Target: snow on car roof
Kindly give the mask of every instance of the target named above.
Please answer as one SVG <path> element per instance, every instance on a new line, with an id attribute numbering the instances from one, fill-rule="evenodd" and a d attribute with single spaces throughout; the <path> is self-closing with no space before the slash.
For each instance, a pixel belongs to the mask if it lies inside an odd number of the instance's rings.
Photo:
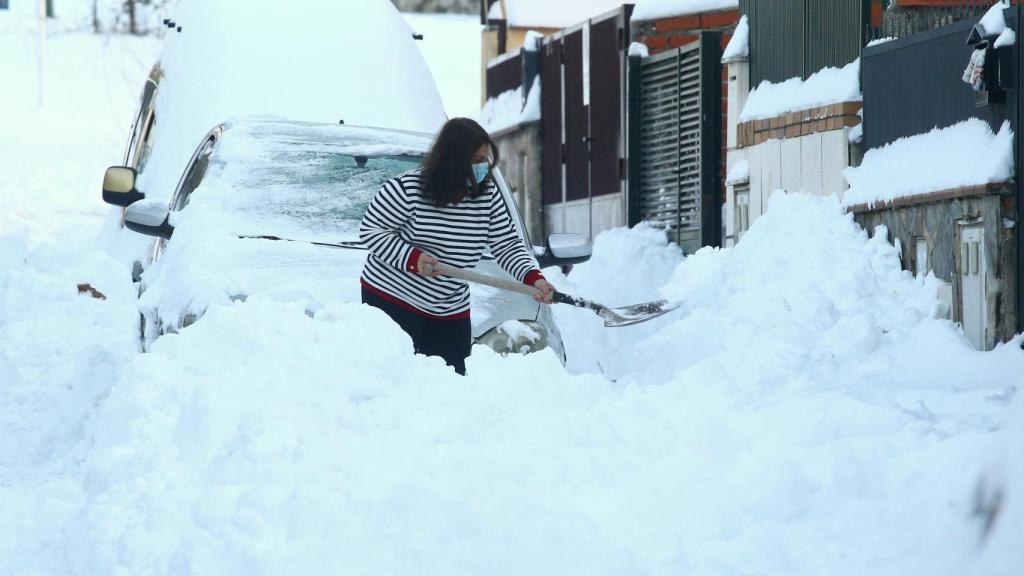
<path id="1" fill-rule="evenodd" d="M 235 116 L 250 114 L 271 114 L 297 120 L 377 126 L 435 132 L 447 118 L 435 82 L 412 37 L 412 31 L 389 0 L 363 0 L 357 3 L 296 0 L 285 3 L 252 3 L 245 0 L 182 0 L 172 18 L 183 30 L 168 32 L 159 62 L 165 74 L 157 91 L 153 150 L 140 179 L 140 187 L 150 198 L 169 199 L 182 171 L 203 135 L 213 126 Z"/>

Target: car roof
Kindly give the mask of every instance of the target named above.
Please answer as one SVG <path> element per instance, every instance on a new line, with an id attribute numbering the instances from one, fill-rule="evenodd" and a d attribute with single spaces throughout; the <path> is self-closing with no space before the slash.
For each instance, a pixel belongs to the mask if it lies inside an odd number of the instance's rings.
<path id="1" fill-rule="evenodd" d="M 386 126 L 402 130 L 437 131 L 447 118 L 439 92 L 408 25 L 389 0 L 352 2 L 324 2 L 317 0 L 294 0 L 278 3 L 262 3 L 254 10 L 250 0 L 181 0 L 174 10 L 174 20 L 182 29 L 167 32 L 159 59 L 162 75 L 155 99 L 155 118 L 151 151 L 140 175 L 139 185 L 151 199 L 170 199 L 179 176 L 206 131 L 217 123 L 238 114 L 268 114 L 328 124 L 342 119 L 355 124 Z"/>

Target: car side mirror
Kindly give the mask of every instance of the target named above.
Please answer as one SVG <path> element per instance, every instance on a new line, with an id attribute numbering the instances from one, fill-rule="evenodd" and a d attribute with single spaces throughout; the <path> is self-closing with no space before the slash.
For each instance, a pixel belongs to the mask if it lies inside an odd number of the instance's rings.
<path id="1" fill-rule="evenodd" d="M 137 190 L 135 186 L 137 173 L 133 167 L 114 166 L 107 169 L 104 176 L 102 196 L 104 202 L 116 206 L 127 207 L 136 202 L 145 198 L 145 194 Z"/>
<path id="2" fill-rule="evenodd" d="M 584 236 L 573 233 L 555 233 L 548 236 L 548 245 L 542 254 L 538 256 L 538 262 L 542 268 L 557 265 L 568 265 L 581 263 L 589 260 L 592 254 L 592 243 Z"/>
<path id="3" fill-rule="evenodd" d="M 124 224 L 128 229 L 141 234 L 168 239 L 172 237 L 173 229 L 169 222 L 170 212 L 165 204 L 157 200 L 140 201 L 128 206 L 125 213 Z"/>

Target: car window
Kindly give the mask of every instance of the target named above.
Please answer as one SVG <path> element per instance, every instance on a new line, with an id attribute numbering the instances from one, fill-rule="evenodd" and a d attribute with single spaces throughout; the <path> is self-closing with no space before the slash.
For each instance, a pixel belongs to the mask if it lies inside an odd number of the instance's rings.
<path id="1" fill-rule="evenodd" d="M 422 155 L 380 141 L 362 142 L 328 138 L 329 134 L 302 131 L 298 134 L 254 134 L 238 127 L 225 129 L 206 161 L 197 156 L 194 169 L 182 183 L 182 196 L 175 209 L 201 206 L 205 214 L 217 213 L 215 219 L 237 235 L 272 235 L 300 239 L 324 241 L 357 240 L 359 224 L 372 198 L 386 180 L 421 165 Z"/>
<path id="2" fill-rule="evenodd" d="M 143 131 L 141 137 L 141 142 L 135 159 L 136 167 L 139 172 L 143 171 L 152 149 L 152 136 L 156 118 L 155 111 L 151 110 Z"/>
<path id="3" fill-rule="evenodd" d="M 216 138 L 210 137 L 195 157 L 180 185 L 173 209 L 177 211 L 182 209 L 189 204 L 190 198 L 193 192 L 198 188 L 207 172 L 210 164 L 210 159 L 216 145 Z"/>
<path id="4" fill-rule="evenodd" d="M 140 166 L 139 144 L 147 140 L 153 124 L 153 105 L 156 89 L 156 85 L 150 80 L 145 83 L 141 94 L 138 112 L 132 126 L 131 136 L 125 152 L 124 166 Z"/>

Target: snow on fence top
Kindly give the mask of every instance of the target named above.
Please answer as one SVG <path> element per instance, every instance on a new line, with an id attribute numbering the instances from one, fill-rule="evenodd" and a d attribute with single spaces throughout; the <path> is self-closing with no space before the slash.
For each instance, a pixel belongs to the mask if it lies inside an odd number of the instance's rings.
<path id="1" fill-rule="evenodd" d="M 636 0 L 634 10 L 631 16 L 631 21 L 643 21 L 715 11 L 734 10 L 738 8 L 738 0 Z"/>
<path id="2" fill-rule="evenodd" d="M 806 80 L 796 77 L 780 83 L 762 82 L 758 87 L 751 91 L 738 120 L 742 122 L 775 117 L 791 112 L 822 106 L 846 102 L 856 102 L 862 100 L 859 81 L 859 71 L 860 63 L 859 58 L 841 68 L 826 67 L 813 74 Z"/>
<path id="3" fill-rule="evenodd" d="M 1013 177 L 1013 135 L 1008 123 L 1004 123 L 996 135 L 983 120 L 973 118 L 952 126 L 901 139 L 880 148 L 868 150 L 860 166 L 846 168 L 843 174 L 850 186 L 843 199 L 846 206 L 888 201 L 897 198 L 1006 181 Z"/>
<path id="4" fill-rule="evenodd" d="M 540 89 L 539 76 L 534 81 L 524 101 L 521 87 L 503 92 L 496 97 L 488 99 L 484 106 L 480 111 L 476 119 L 489 133 L 493 134 L 507 129 L 522 123 L 540 119 Z"/>
<path id="5" fill-rule="evenodd" d="M 522 27 L 562 28 L 574 25 L 596 15 L 619 7 L 624 3 L 620 0 L 560 0 L 553 2 L 549 0 L 504 0 L 504 2 L 494 2 L 488 13 L 488 19 L 505 19 L 509 26 Z"/>
<path id="6" fill-rule="evenodd" d="M 735 61 L 744 60 L 749 57 L 749 27 L 746 15 L 742 15 L 738 23 L 731 39 L 723 53 L 722 58 L 722 63 L 727 63 Z"/>

